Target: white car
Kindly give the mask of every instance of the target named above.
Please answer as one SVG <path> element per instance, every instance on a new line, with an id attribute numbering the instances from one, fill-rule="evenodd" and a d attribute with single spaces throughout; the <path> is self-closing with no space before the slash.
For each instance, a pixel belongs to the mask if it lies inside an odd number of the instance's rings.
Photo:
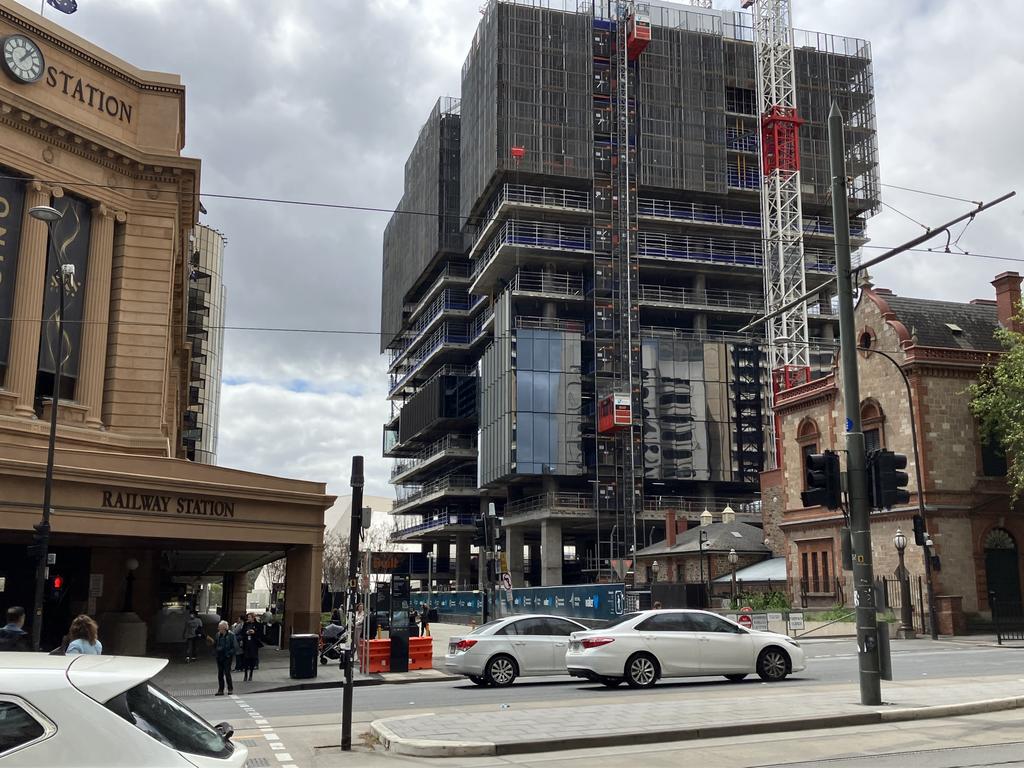
<path id="1" fill-rule="evenodd" d="M 565 661 L 570 635 L 575 632 L 586 631 L 587 627 L 571 619 L 544 615 L 521 615 L 495 620 L 480 626 L 464 637 L 451 637 L 444 665 L 447 671 L 467 676 L 474 684 L 501 687 L 510 685 L 517 677 L 567 674 Z"/>
<path id="2" fill-rule="evenodd" d="M 651 687 L 660 677 L 687 677 L 721 675 L 732 681 L 740 681 L 753 672 L 768 682 L 783 680 L 789 673 L 805 669 L 804 653 L 797 641 L 784 635 L 750 630 L 710 612 L 693 610 L 649 610 L 625 615 L 612 624 L 600 629 L 573 633 L 566 657 L 567 673 L 613 687 L 625 681 L 633 688 Z"/>
<path id="3" fill-rule="evenodd" d="M 64 768 L 241 768 L 247 760 L 247 748 L 231 743 L 232 730 L 226 723 L 213 726 L 152 683 L 152 678 L 167 664 L 167 660 L 95 655 L 50 656 L 45 654 L 0 652 L 0 764 L 6 768 Z"/>

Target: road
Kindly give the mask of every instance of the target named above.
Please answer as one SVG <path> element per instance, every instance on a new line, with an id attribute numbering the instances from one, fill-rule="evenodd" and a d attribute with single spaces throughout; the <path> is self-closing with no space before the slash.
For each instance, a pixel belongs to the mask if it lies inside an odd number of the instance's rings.
<path id="1" fill-rule="evenodd" d="M 523 679 L 504 689 L 480 688 L 466 681 L 369 686 L 357 688 L 354 697 L 355 721 L 362 722 L 385 716 L 452 708 L 491 709 L 500 704 L 539 704 L 572 697 L 583 703 L 614 700 L 626 701 L 636 695 L 690 696 L 713 687 L 762 684 L 753 676 L 740 684 L 730 683 L 720 678 L 663 681 L 650 691 L 634 691 L 625 687 L 611 691 L 601 686 L 566 677 Z M 990 675 L 1018 674 L 1024 666 L 1024 654 L 1019 650 L 924 640 L 894 641 L 893 666 L 895 679 L 979 677 Z M 776 685 L 782 686 L 809 686 L 857 681 L 857 668 L 854 640 L 804 641 L 808 662 L 808 669 Z M 330 689 L 245 695 L 245 701 L 265 718 L 315 717 L 318 722 L 340 721 L 341 690 Z M 212 722 L 237 720 L 243 714 L 233 700 L 226 698 L 189 699 L 189 705 Z"/>

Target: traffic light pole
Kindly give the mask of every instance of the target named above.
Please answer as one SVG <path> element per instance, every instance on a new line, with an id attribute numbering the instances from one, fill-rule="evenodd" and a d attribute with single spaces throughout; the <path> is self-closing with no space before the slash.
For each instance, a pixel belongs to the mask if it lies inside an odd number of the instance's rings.
<path id="1" fill-rule="evenodd" d="M 861 704 L 868 705 L 881 705 L 881 673 L 875 600 L 864 436 L 862 430 L 856 348 L 849 229 L 849 218 L 843 118 L 837 104 L 833 103 L 828 120 L 833 215 L 840 329 L 840 351 L 847 433 L 846 437 L 848 492 L 853 548 L 853 567 Z"/>
<path id="2" fill-rule="evenodd" d="M 344 680 L 342 708 L 341 751 L 352 751 L 352 729 L 354 672 L 353 668 L 354 656 L 358 651 L 356 639 L 360 636 L 355 627 L 356 606 L 359 600 L 358 569 L 364 477 L 364 460 L 362 456 L 353 456 L 351 464 L 351 505 L 349 549 L 349 560 L 347 572 L 346 607 L 347 618 L 346 627 L 348 642 L 343 656 Z"/>

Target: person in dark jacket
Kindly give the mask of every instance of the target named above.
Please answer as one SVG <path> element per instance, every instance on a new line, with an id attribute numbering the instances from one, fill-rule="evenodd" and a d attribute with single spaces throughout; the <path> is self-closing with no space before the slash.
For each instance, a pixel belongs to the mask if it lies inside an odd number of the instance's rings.
<path id="1" fill-rule="evenodd" d="M 256 621 L 254 613 L 249 613 L 239 632 L 238 637 L 241 649 L 243 677 L 243 681 L 251 681 L 254 669 L 258 666 L 259 648 L 263 646 L 263 634 L 261 624 Z"/>
<path id="2" fill-rule="evenodd" d="M 0 631 L 0 651 L 31 651 L 29 635 L 23 629 L 25 621 L 25 609 L 19 606 L 12 606 L 6 611 L 7 624 Z"/>
<path id="3" fill-rule="evenodd" d="M 214 642 L 214 649 L 218 672 L 218 690 L 215 695 L 219 696 L 224 695 L 225 683 L 227 687 L 227 694 L 233 694 L 233 684 L 231 676 L 231 669 L 234 658 L 239 654 L 238 638 L 230 630 L 227 621 L 221 621 L 218 626 L 218 630 Z"/>

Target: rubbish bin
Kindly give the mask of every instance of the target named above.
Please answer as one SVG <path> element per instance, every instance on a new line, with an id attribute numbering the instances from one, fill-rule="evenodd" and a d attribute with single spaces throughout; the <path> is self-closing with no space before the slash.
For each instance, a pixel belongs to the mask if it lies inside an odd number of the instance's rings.
<path id="1" fill-rule="evenodd" d="M 319 640 L 319 636 L 315 634 L 292 634 L 289 641 L 290 661 L 289 669 L 291 679 L 302 679 L 315 678 L 317 674 L 317 663 Z"/>

